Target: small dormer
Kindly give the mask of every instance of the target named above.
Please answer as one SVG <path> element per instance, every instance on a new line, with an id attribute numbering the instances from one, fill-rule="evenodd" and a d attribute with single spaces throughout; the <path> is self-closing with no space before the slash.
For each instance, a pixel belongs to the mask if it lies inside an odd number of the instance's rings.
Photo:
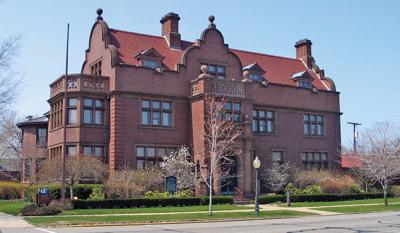
<path id="1" fill-rule="evenodd" d="M 142 51 L 134 57 L 139 61 L 139 65 L 145 67 L 156 69 L 161 68 L 162 66 L 162 62 L 164 58 L 156 49 L 152 48 L 145 50 Z"/>
<path id="2" fill-rule="evenodd" d="M 294 73 L 290 79 L 297 83 L 297 86 L 300 87 L 305 88 L 312 89 L 313 87 L 312 83 L 314 79 L 307 71 L 301 71 L 303 72 Z"/>
<path id="3" fill-rule="evenodd" d="M 241 70 L 246 71 L 250 72 L 249 73 L 248 78 L 254 81 L 260 82 L 265 81 L 264 77 L 263 76 L 265 73 L 261 66 L 260 67 L 257 63 L 253 63 L 251 64 L 246 66 Z"/>

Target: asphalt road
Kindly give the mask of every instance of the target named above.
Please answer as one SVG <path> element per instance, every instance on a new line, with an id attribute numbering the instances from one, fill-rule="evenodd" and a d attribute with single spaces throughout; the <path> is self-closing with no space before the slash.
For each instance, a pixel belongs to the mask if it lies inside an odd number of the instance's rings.
<path id="1" fill-rule="evenodd" d="M 370 233 L 381 232 L 400 233 L 400 211 L 396 212 L 373 213 L 365 214 L 342 215 L 328 216 L 319 216 L 298 218 L 286 219 L 258 220 L 225 222 L 203 223 L 175 224 L 142 225 L 134 226 L 115 226 L 93 227 L 52 228 L 45 228 L 45 229 L 26 226 L 21 228 L 1 228 L 0 233 L 98 233 L 123 233 L 134 232 L 157 233 L 196 233 L 200 232 L 213 233 L 260 233 L 262 232 L 275 233 Z"/>

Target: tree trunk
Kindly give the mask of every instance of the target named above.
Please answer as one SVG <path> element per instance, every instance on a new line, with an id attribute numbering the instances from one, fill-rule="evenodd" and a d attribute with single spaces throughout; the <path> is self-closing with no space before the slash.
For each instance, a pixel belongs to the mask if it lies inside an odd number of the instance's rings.
<path id="1" fill-rule="evenodd" d="M 287 206 L 290 207 L 291 205 L 290 195 L 290 191 L 288 188 L 287 193 Z"/>
<path id="2" fill-rule="evenodd" d="M 385 206 L 388 206 L 387 191 L 387 185 L 385 185 L 383 189 L 384 195 L 384 202 Z"/>
<path id="3" fill-rule="evenodd" d="M 71 182 L 70 189 L 70 199 L 73 200 L 74 198 L 73 184 Z"/>
<path id="4" fill-rule="evenodd" d="M 212 193 L 213 189 L 212 186 L 213 188 L 212 181 L 212 175 L 210 175 L 209 188 L 209 216 L 212 216 Z"/>

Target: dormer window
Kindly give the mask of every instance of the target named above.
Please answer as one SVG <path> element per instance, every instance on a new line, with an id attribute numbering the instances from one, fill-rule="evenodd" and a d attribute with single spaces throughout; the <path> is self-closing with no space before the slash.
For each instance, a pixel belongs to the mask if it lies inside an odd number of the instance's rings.
<path id="1" fill-rule="evenodd" d="M 153 48 L 149 48 L 151 49 L 141 51 L 140 53 L 135 56 L 135 58 L 139 61 L 139 65 L 150 68 L 155 69 L 161 68 L 162 66 L 162 60 L 165 58 Z"/>
<path id="2" fill-rule="evenodd" d="M 299 87 L 308 88 L 312 89 L 310 88 L 312 88 L 312 84 L 308 81 L 299 81 L 298 84 Z"/>
<path id="3" fill-rule="evenodd" d="M 306 71 L 301 71 L 303 72 L 294 73 L 290 79 L 297 83 L 297 86 L 303 88 L 311 89 L 313 88 L 312 81 L 315 79 Z"/>
<path id="4" fill-rule="evenodd" d="M 241 70 L 246 71 L 250 72 L 248 78 L 252 80 L 252 81 L 261 82 L 265 81 L 264 77 L 263 76 L 265 73 L 261 66 L 260 67 L 257 63 L 253 63 L 251 64 L 246 66 Z"/>
<path id="5" fill-rule="evenodd" d="M 151 68 L 158 68 L 160 67 L 160 63 L 154 60 L 144 60 L 143 62 L 143 66 Z"/>
<path id="6" fill-rule="evenodd" d="M 213 64 L 209 64 L 203 63 L 200 65 L 207 65 L 208 67 L 208 72 L 209 74 L 214 76 L 218 79 L 224 80 L 225 78 L 225 66 Z"/>

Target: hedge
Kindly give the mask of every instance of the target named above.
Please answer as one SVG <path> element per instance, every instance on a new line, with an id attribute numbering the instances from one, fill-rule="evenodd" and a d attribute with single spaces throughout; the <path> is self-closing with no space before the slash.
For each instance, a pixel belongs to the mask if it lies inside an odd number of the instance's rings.
<path id="1" fill-rule="evenodd" d="M 179 206 L 191 206 L 208 205 L 208 197 L 186 197 L 184 198 L 142 198 L 126 199 L 104 200 L 73 200 L 72 205 L 73 209 L 94 209 L 101 208 L 105 209 L 118 208 L 129 208 L 152 207 Z M 213 204 L 233 204 L 233 196 L 214 196 L 213 199 Z"/>
<path id="2" fill-rule="evenodd" d="M 1 181 L 3 182 L 0 182 L 0 199 L 4 199 L 8 200 L 13 199 L 18 199 L 23 198 L 24 191 L 24 187 L 21 183 L 5 181 Z"/>
<path id="3" fill-rule="evenodd" d="M 33 201 L 37 192 L 38 192 L 39 188 L 45 187 L 48 188 L 51 200 L 56 200 L 61 199 L 61 185 L 59 184 L 45 184 L 43 185 L 32 185 L 26 188 L 25 191 L 25 198 L 30 201 Z M 95 184 L 76 184 L 78 185 L 74 185 L 74 196 L 76 196 L 80 199 L 88 199 L 94 187 L 98 187 L 103 188 L 103 185 Z M 70 189 L 68 185 L 66 185 L 66 198 L 70 198 Z"/>
<path id="4" fill-rule="evenodd" d="M 327 194 L 305 195 L 291 195 L 291 202 L 310 202 L 331 201 L 342 201 L 351 200 L 372 199 L 383 198 L 383 193 L 362 193 L 358 194 Z M 260 204 L 267 204 L 277 202 L 286 202 L 286 195 L 273 195 L 269 196 L 260 196 L 259 201 Z M 388 197 L 392 197 L 395 195 L 391 194 L 388 194 Z"/>

